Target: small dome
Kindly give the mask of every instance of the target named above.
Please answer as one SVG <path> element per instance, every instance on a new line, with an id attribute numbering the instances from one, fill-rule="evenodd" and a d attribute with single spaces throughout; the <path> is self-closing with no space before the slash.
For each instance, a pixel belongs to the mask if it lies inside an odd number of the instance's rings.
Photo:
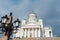
<path id="1" fill-rule="evenodd" d="M 33 10 L 31 13 L 32 14 L 36 14 Z"/>
<path id="2" fill-rule="evenodd" d="M 36 14 L 33 10 L 31 13 L 30 11 L 29 17 L 36 17 Z"/>
<path id="3" fill-rule="evenodd" d="M 25 25 L 26 24 L 26 20 L 24 18 L 21 23 L 21 25 Z"/>
<path id="4" fill-rule="evenodd" d="M 22 22 L 26 22 L 25 18 L 24 20 L 23 18 Z"/>
<path id="5" fill-rule="evenodd" d="M 37 14 L 33 11 L 29 13 L 31 14 L 29 15 L 35 15 Z"/>
<path id="6" fill-rule="evenodd" d="M 41 22 L 44 20 L 40 19 L 37 21 Z"/>

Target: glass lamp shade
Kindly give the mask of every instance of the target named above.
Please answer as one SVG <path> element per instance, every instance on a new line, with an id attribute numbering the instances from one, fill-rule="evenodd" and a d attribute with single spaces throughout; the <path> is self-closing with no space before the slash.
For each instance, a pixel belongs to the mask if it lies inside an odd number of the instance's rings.
<path id="1" fill-rule="evenodd" d="M 16 22 L 12 25 L 14 25 L 14 27 L 19 26 L 19 24 L 20 23 Z"/>
<path id="2" fill-rule="evenodd" d="M 13 25 L 15 26 L 13 27 L 17 27 L 15 28 L 19 27 L 20 22 L 17 18 L 17 20 L 15 20 Z"/>
<path id="3" fill-rule="evenodd" d="M 1 19 L 2 23 L 6 23 L 7 19 L 7 18 L 3 16 Z"/>
<path id="4" fill-rule="evenodd" d="M 15 26 L 19 26 L 19 22 L 17 22 L 16 21 Z"/>

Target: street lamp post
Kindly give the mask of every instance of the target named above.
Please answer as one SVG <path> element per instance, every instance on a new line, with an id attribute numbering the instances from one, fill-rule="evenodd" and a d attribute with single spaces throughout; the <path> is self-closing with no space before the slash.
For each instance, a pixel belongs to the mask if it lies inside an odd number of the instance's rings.
<path id="1" fill-rule="evenodd" d="M 1 18 L 1 22 L 4 26 L 6 24 L 7 20 L 7 15 L 6 15 L 2 17 Z"/>
<path id="2" fill-rule="evenodd" d="M 2 17 L 1 18 L 1 26 L 2 24 L 1 28 L 2 26 L 2 31 L 4 35 L 3 36 L 3 40 L 7 40 L 8 37 L 6 32 L 7 32 L 6 24 L 8 19 L 7 15 L 6 15 Z"/>
<path id="3" fill-rule="evenodd" d="M 7 31 L 4 29 L 7 27 L 5 27 L 8 17 L 7 19 L 7 15 L 6 15 L 2 17 L 1 18 L 1 22 L 2 28 L 2 32 L 3 32 Z"/>
<path id="4" fill-rule="evenodd" d="M 18 19 L 14 21 L 14 27 L 17 28 L 18 28 L 20 23 L 19 19 Z"/>
<path id="5" fill-rule="evenodd" d="M 19 19 L 18 19 L 14 21 L 13 26 L 14 26 L 14 30 L 15 32 L 14 33 L 18 32 L 17 31 L 18 26 L 19 28 L 20 23 Z"/>

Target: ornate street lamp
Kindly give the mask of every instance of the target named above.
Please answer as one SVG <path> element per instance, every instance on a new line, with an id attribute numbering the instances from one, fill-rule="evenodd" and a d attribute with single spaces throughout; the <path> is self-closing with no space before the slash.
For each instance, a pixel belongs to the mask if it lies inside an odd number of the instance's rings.
<path id="1" fill-rule="evenodd" d="M 15 20 L 13 24 L 14 28 L 14 33 L 18 32 L 17 31 L 18 26 L 19 28 L 20 22 L 18 18 L 17 20 Z"/>
<path id="2" fill-rule="evenodd" d="M 14 24 L 14 28 L 18 28 L 20 23 L 19 19 L 15 20 L 13 26 Z"/>
<path id="3" fill-rule="evenodd" d="M 7 15 L 6 15 L 2 17 L 1 16 L 1 20 L 2 24 L 6 24 L 8 17 L 7 19 Z"/>
<path id="4" fill-rule="evenodd" d="M 5 30 L 5 25 L 7 21 L 8 17 L 7 19 L 7 15 L 6 15 L 2 17 L 1 16 L 1 20 L 2 30 L 3 33 Z"/>

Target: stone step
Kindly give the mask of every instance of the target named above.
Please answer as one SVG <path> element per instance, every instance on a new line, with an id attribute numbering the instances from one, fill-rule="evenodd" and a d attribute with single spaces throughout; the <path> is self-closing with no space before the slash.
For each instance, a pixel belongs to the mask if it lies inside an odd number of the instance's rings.
<path id="1" fill-rule="evenodd" d="M 60 40 L 60 37 L 56 37 L 52 38 L 22 38 L 20 39 L 18 38 L 12 40 Z"/>

